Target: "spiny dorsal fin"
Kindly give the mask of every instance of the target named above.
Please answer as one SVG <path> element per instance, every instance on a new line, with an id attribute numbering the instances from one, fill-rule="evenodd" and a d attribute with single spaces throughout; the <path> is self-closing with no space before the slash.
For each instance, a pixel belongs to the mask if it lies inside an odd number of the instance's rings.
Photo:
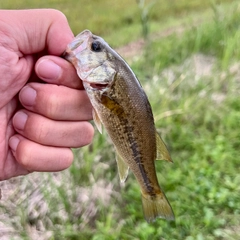
<path id="1" fill-rule="evenodd" d="M 169 153 L 165 144 L 157 132 L 155 133 L 156 137 L 157 151 L 157 155 L 156 160 L 164 160 L 168 161 L 173 162 Z"/>
<path id="2" fill-rule="evenodd" d="M 118 171 L 121 183 L 124 183 L 126 180 L 128 175 L 129 169 L 128 165 L 127 165 L 117 151 L 116 152 L 116 158 L 118 169 Z"/>
<path id="3" fill-rule="evenodd" d="M 99 132 L 102 134 L 102 124 L 100 119 L 97 113 L 93 107 L 92 113 L 94 122 Z"/>

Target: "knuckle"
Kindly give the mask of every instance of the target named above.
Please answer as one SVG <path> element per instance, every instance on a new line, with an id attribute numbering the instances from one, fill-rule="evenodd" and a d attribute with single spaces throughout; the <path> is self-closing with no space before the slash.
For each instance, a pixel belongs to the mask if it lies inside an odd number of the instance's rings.
<path id="1" fill-rule="evenodd" d="M 48 140 L 49 134 L 49 132 L 44 125 L 45 124 L 41 124 L 36 128 L 35 137 L 35 141 L 39 143 L 43 143 L 47 138 Z"/>
<path id="2" fill-rule="evenodd" d="M 67 21 L 67 19 L 64 13 L 59 10 L 55 9 L 52 9 L 50 10 L 54 16 L 58 19 L 60 19 L 58 18 L 65 20 L 63 21 Z"/>
<path id="3" fill-rule="evenodd" d="M 18 162 L 26 169 L 30 171 L 32 170 L 31 168 L 31 164 L 33 157 L 33 149 L 31 148 L 29 148 L 28 140 L 21 140 L 19 144 L 17 150 Z"/>
<path id="4" fill-rule="evenodd" d="M 38 143 L 44 143 L 49 137 L 49 127 L 41 116 L 37 115 L 30 115 L 26 126 L 25 129 L 25 135 L 30 139 Z"/>
<path id="5" fill-rule="evenodd" d="M 47 104 L 45 106 L 41 106 L 43 107 L 43 110 L 46 114 L 46 116 L 52 119 L 55 119 L 58 112 L 59 112 L 60 108 L 59 102 L 60 103 L 59 99 L 56 94 L 52 94 L 50 95 L 49 96 L 47 100 Z"/>

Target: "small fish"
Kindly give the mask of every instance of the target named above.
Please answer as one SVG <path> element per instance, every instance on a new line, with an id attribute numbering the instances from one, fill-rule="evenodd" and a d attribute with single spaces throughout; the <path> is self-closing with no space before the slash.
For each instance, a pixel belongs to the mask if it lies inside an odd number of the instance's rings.
<path id="1" fill-rule="evenodd" d="M 68 46 L 63 56 L 74 65 L 88 95 L 93 107 L 93 119 L 99 131 L 102 132 L 102 126 L 103 124 L 115 147 L 118 170 L 121 182 L 125 181 L 127 177 L 129 168 L 134 174 L 141 188 L 142 196 L 142 203 L 144 215 L 147 222 L 152 222 L 158 217 L 170 220 L 174 220 L 174 214 L 168 201 L 158 182 L 155 167 L 155 159 L 166 160 L 172 162 L 171 158 L 164 143 L 156 131 L 151 107 L 147 97 L 137 78 L 131 69 L 123 59 L 100 37 L 92 34 L 89 30 L 85 30 L 75 37 L 75 38 Z"/>

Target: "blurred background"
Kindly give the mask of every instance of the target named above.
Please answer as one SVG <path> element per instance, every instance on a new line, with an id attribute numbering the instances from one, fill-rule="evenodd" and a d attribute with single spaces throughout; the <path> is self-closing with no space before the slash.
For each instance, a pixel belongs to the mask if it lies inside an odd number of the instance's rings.
<path id="1" fill-rule="evenodd" d="M 189 0 L 148 0 L 123 0 L 119 1 L 95 0 L 9 0 L 0 2 L 0 9 L 57 8 L 66 15 L 75 35 L 83 30 L 88 29 L 101 36 L 127 60 L 138 77 L 151 102 L 157 128 L 170 150 L 174 164 L 161 161 L 156 163 L 158 179 L 172 206 L 176 216 L 175 222 L 170 222 L 160 219 L 150 225 L 144 220 L 141 203 L 140 190 L 134 177 L 131 173 L 123 187 L 119 182 L 113 146 L 105 132 L 101 136 L 96 130 L 93 145 L 78 149 L 73 149 L 76 159 L 69 169 L 59 173 L 34 173 L 26 177 L 21 177 L 0 183 L 3 197 L 0 201 L 0 239 L 60 239 L 90 239 L 95 240 L 136 239 L 184 239 L 188 240 L 217 239 L 240 239 L 240 160 L 239 156 L 240 142 L 240 18 L 240 1 L 220 0 Z"/>

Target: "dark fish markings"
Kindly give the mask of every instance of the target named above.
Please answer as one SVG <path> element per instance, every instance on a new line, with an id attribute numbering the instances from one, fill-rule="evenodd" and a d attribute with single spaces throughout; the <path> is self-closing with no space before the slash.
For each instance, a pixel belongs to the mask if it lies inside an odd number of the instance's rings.
<path id="1" fill-rule="evenodd" d="M 108 96 L 104 95 L 102 95 L 101 99 L 101 103 L 106 107 L 116 116 L 118 116 L 118 118 L 120 122 L 120 126 L 124 127 L 124 134 L 127 135 L 127 139 L 133 154 L 133 157 L 139 168 L 141 174 L 144 180 L 144 182 L 149 194 L 152 196 L 156 195 L 152 186 L 152 184 L 148 177 L 147 178 L 147 173 L 142 162 L 142 155 L 139 149 L 137 142 L 132 133 L 134 129 L 134 126 L 131 126 L 127 117 L 127 115 L 122 107 L 117 103 L 113 100 L 111 100 Z"/>

